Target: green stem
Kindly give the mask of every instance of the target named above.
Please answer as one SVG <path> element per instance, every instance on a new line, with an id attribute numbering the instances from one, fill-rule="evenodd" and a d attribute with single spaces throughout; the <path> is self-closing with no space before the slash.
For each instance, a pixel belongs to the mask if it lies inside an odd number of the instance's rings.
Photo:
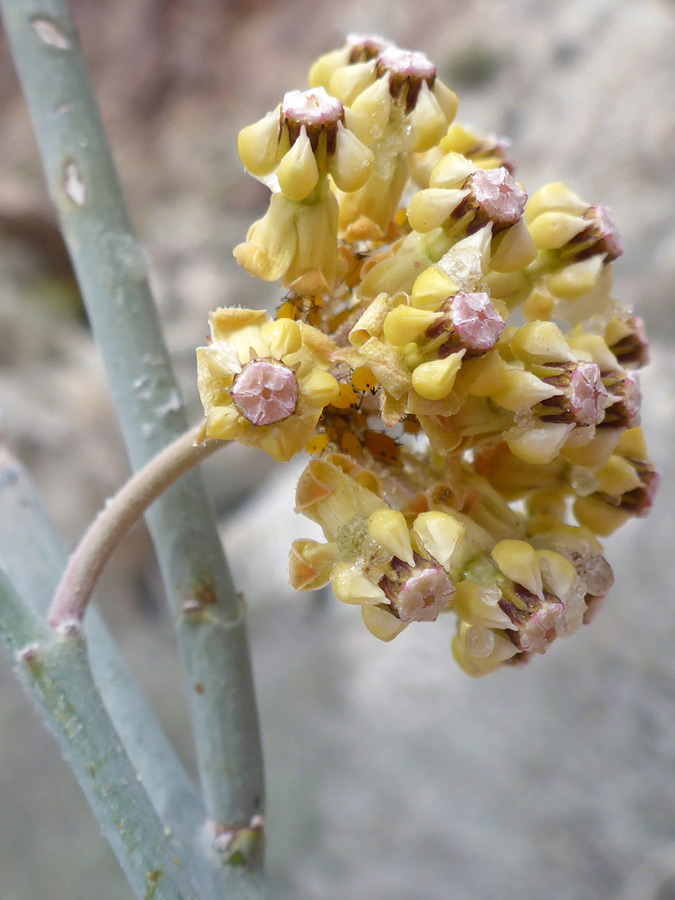
<path id="1" fill-rule="evenodd" d="M 100 699 L 88 666 L 84 641 L 72 637 L 58 638 L 38 616 L 15 593 L 4 572 L 0 572 L 0 638 L 15 661 L 18 676 L 36 700 L 45 721 L 56 737 L 130 882 L 139 900 L 185 900 L 198 897 L 198 892 L 182 864 L 179 847 L 161 822 L 144 788 Z"/>
<path id="2" fill-rule="evenodd" d="M 139 468 L 184 431 L 188 425 L 162 338 L 148 283 L 145 259 L 133 235 L 78 40 L 64 0 L 1 0 L 6 32 L 33 119 L 48 182 L 106 368 L 133 467 Z M 247 826 L 263 811 L 263 767 L 243 605 L 235 592 L 200 476 L 194 470 L 164 494 L 147 515 L 164 578 L 177 612 L 191 605 L 196 612 L 179 620 L 179 641 L 188 678 L 197 758 L 207 812 L 216 832 Z"/>
<path id="3" fill-rule="evenodd" d="M 105 704 L 126 749 L 161 819 L 175 833 L 190 841 L 202 825 L 204 817 L 203 804 L 175 752 L 168 741 L 153 711 L 139 691 L 99 615 L 95 609 L 88 618 L 85 632 L 90 653 L 92 674 L 105 699 Z M 24 468 L 0 444 L 0 564 L 19 595 L 30 598 L 34 609 L 41 615 L 46 612 L 67 560 L 65 551 Z"/>

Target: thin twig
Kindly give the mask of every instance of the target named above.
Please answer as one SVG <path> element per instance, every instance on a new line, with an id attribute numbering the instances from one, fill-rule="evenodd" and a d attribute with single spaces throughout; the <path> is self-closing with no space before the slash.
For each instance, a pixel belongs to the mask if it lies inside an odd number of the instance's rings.
<path id="1" fill-rule="evenodd" d="M 48 623 L 56 629 L 82 622 L 93 592 L 107 562 L 123 538 L 153 502 L 179 478 L 222 446 L 224 442 L 210 441 L 198 443 L 201 426 L 191 429 L 167 447 L 143 468 L 136 472 L 115 496 L 109 499 L 81 540 L 71 557 L 57 589 L 47 616 Z"/>

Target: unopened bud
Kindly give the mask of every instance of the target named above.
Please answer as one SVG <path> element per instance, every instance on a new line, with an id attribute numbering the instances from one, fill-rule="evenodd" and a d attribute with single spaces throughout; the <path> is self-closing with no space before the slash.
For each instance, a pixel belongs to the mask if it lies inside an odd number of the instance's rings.
<path id="1" fill-rule="evenodd" d="M 453 353 L 444 359 L 439 359 L 423 363 L 412 372 L 412 383 L 415 390 L 421 397 L 430 400 L 442 400 L 451 392 L 465 352 L 463 349 L 458 352 Z"/>
<path id="2" fill-rule="evenodd" d="M 443 305 L 444 301 L 458 291 L 458 284 L 438 266 L 431 266 L 423 271 L 414 282 L 411 295 L 411 305 L 420 309 L 436 311 Z"/>
<path id="3" fill-rule="evenodd" d="M 491 170 L 477 169 L 469 180 L 469 186 L 476 201 L 489 220 L 493 222 L 495 226 L 505 226 L 515 224 L 522 215 L 527 199 L 527 195 L 516 183 L 505 167 Z"/>
<path id="4" fill-rule="evenodd" d="M 612 318 L 605 329 L 605 341 L 610 349 L 623 368 L 641 368 L 649 363 L 649 342 L 647 337 L 643 320 L 639 317 L 629 315 L 624 319 Z"/>
<path id="5" fill-rule="evenodd" d="M 416 340 L 439 316 L 430 310 L 418 309 L 413 306 L 401 306 L 395 307 L 385 318 L 383 328 L 385 338 L 393 345 L 401 347 Z"/>
<path id="6" fill-rule="evenodd" d="M 530 544 L 524 541 L 506 539 L 497 543 L 492 551 L 492 557 L 502 572 L 510 579 L 526 588 L 530 592 L 541 599 L 543 588 L 540 565 L 535 551 Z"/>
<path id="7" fill-rule="evenodd" d="M 469 189 L 460 190 L 456 189 L 431 188 L 416 192 L 408 208 L 407 216 L 411 226 L 417 232 L 425 233 L 444 224 L 452 214 L 469 195 Z"/>
<path id="8" fill-rule="evenodd" d="M 397 636 L 406 628 L 408 623 L 404 622 L 396 616 L 389 606 L 383 605 L 362 605 L 362 615 L 364 623 L 370 632 L 376 637 L 384 642 L 389 642 Z"/>
<path id="9" fill-rule="evenodd" d="M 409 113 L 415 108 L 420 91 L 424 82 L 432 88 L 436 77 L 436 68 L 423 53 L 404 50 L 390 45 L 379 56 L 377 60 L 377 73 L 379 78 L 388 74 L 391 95 L 405 106 L 405 113 Z"/>
<path id="10" fill-rule="evenodd" d="M 413 552 L 408 528 L 405 518 L 401 512 L 389 509 L 381 509 L 372 514 L 368 521 L 368 533 L 378 543 L 394 556 L 404 561 L 410 566 L 414 566 Z"/>
<path id="11" fill-rule="evenodd" d="M 235 404 L 248 421 L 255 426 L 270 425 L 284 420 L 295 412 L 298 398 L 298 385 L 296 376 L 292 371 L 282 364 L 266 360 L 254 360 L 246 365 L 235 381 L 231 394 Z"/>
<path id="12" fill-rule="evenodd" d="M 449 566 L 452 558 L 464 537 L 467 529 L 457 520 L 450 515 L 439 511 L 430 511 L 419 514 L 413 524 L 412 530 L 426 551 L 445 568 Z"/>

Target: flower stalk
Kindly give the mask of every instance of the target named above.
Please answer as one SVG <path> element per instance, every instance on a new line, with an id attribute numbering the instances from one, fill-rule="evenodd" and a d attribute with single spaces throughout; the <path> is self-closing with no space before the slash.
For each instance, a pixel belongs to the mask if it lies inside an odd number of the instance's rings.
<path id="1" fill-rule="evenodd" d="M 179 478 L 225 444 L 212 441 L 199 442 L 201 426 L 191 429 L 158 454 L 151 462 L 134 474 L 118 493 L 108 500 L 77 546 L 70 559 L 56 591 L 47 616 L 48 624 L 57 631 L 68 631 L 81 625 L 92 595 L 105 566 L 116 548 L 131 528 L 142 516 L 151 504 Z"/>

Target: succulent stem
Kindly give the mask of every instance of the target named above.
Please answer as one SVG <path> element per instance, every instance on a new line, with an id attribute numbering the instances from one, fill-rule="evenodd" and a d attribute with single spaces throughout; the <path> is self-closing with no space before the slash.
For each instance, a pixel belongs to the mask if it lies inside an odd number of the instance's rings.
<path id="1" fill-rule="evenodd" d="M 145 257 L 133 233 L 77 35 L 65 0 L 0 0 L 5 30 L 33 121 L 48 184 L 102 357 L 133 468 L 140 468 L 185 431 L 187 423 L 149 287 Z M 205 695 L 189 694 L 201 784 L 208 818 L 223 827 L 242 825 L 261 813 L 263 786 L 262 756 L 244 614 L 223 553 L 203 483 L 197 472 L 192 472 L 163 494 L 149 513 L 148 522 L 169 596 L 177 613 L 192 599 L 209 596 L 209 616 L 193 616 L 189 628 L 179 623 L 179 643 L 188 677 L 193 684 L 209 680 L 211 687 Z"/>

